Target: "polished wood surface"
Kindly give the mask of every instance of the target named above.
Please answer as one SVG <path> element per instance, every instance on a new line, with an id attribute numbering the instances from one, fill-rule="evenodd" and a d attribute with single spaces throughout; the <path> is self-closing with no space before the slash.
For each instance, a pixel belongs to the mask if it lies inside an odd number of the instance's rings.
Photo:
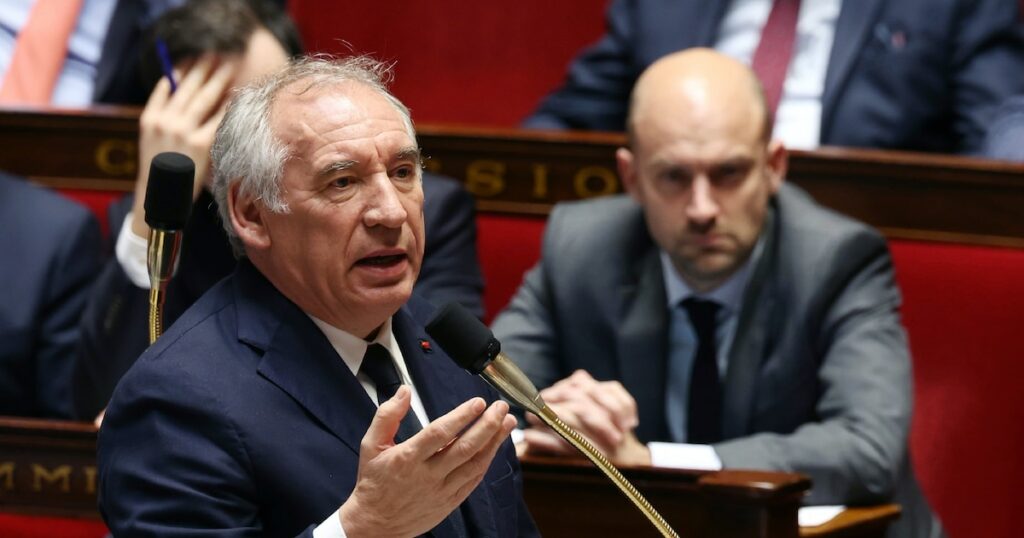
<path id="1" fill-rule="evenodd" d="M 714 472 L 647 468 L 622 468 L 623 473 L 682 537 L 750 538 L 759 537 L 883 537 L 888 524 L 899 516 L 898 505 L 884 505 L 849 509 L 827 523 L 816 527 L 800 528 L 797 524 L 797 512 L 800 502 L 811 485 L 807 478 L 794 473 L 736 470 L 726 470 Z M 604 536 L 659 536 L 654 527 L 598 470 L 585 461 L 529 457 L 523 459 L 524 493 L 528 505 L 544 537 Z"/>
<path id="2" fill-rule="evenodd" d="M 883 536 L 885 526 L 898 515 L 898 508 L 890 505 L 852 510 L 821 527 L 800 530 L 797 525 L 797 507 L 810 485 L 808 478 L 792 473 L 731 470 L 711 472 L 643 468 L 624 469 L 624 473 L 683 537 L 766 537 L 791 538 L 799 536 Z M 95 449 L 97 429 L 90 424 L 0 417 L 0 512 L 75 517 L 97 518 Z M 529 457 L 523 461 L 524 490 L 528 505 L 545 536 L 657 536 L 655 529 L 601 473 L 585 461 Z"/>
<path id="3" fill-rule="evenodd" d="M 1024 165 L 951 156 L 842 148 L 823 148 L 812 152 L 793 151 L 788 179 L 806 188 L 819 202 L 878 227 L 890 237 L 986 245 L 1024 247 Z M 481 211 L 545 215 L 556 202 L 622 192 L 615 169 L 614 152 L 625 140 L 620 134 L 551 132 L 429 125 L 421 125 L 418 129 L 428 168 L 462 180 L 476 197 Z M 122 191 L 131 190 L 137 166 L 136 137 L 138 109 L 113 107 L 79 111 L 0 110 L 0 170 L 26 175 L 51 186 Z"/>

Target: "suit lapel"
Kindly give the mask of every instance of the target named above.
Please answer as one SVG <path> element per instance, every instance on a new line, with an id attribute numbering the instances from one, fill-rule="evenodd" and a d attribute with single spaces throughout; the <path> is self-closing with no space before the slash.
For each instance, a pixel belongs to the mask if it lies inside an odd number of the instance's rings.
<path id="1" fill-rule="evenodd" d="M 473 391 L 472 375 L 456 365 L 424 331 L 423 325 L 415 322 L 405 307 L 393 317 L 393 330 L 407 368 L 430 420 L 438 418 L 479 393 Z M 460 509 L 466 526 L 471 535 L 492 536 L 498 534 L 487 483 L 483 481 L 463 503 Z M 453 514 L 445 518 L 430 534 L 438 538 L 459 536 Z M 430 353 L 425 353 L 422 342 L 429 343 Z"/>
<path id="2" fill-rule="evenodd" d="M 354 452 L 358 454 L 361 439 L 368 428 L 375 411 L 375 407 L 362 387 L 323 334 L 298 307 L 282 295 L 249 263 L 243 260 L 236 274 L 236 303 L 238 311 L 238 336 L 240 340 L 264 352 L 257 366 L 258 373 L 286 393 Z"/>
<path id="3" fill-rule="evenodd" d="M 723 421 L 722 428 L 723 438 L 727 440 L 749 434 L 748 429 L 761 364 L 767 355 L 766 351 L 773 325 L 773 321 L 777 321 L 775 282 L 771 275 L 775 274 L 777 243 L 777 220 L 773 205 L 766 218 L 764 228 L 767 233 L 762 253 L 751 275 L 743 300 L 732 346 L 730 350 L 723 399 Z"/>
<path id="4" fill-rule="evenodd" d="M 621 289 L 621 314 L 617 347 L 618 370 L 624 386 L 636 400 L 639 411 L 639 424 L 637 435 L 643 441 L 666 439 L 667 434 L 664 411 L 668 322 L 664 284 L 657 248 L 652 245 L 639 259 L 634 275 Z"/>
<path id="5" fill-rule="evenodd" d="M 859 0 L 843 2 L 835 28 L 834 41 L 827 70 L 822 100 L 822 136 L 826 133 L 841 90 L 844 86 L 859 54 L 863 49 L 884 0 Z"/>

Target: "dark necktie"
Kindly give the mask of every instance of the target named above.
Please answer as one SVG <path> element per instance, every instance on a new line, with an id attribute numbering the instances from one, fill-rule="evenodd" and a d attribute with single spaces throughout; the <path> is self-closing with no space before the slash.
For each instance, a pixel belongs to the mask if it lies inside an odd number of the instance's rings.
<path id="1" fill-rule="evenodd" d="M 752 68 L 763 85 L 766 102 L 773 119 L 782 95 L 787 72 L 792 56 L 800 4 L 800 0 L 773 0 L 772 10 L 762 31 L 761 38 L 752 60 Z"/>
<path id="2" fill-rule="evenodd" d="M 691 298 L 683 301 L 682 305 L 688 314 L 697 336 L 698 343 L 691 373 L 688 402 L 687 431 L 687 443 L 710 444 L 721 440 L 722 391 L 717 364 L 716 317 L 719 305 L 715 302 Z"/>
<path id="3" fill-rule="evenodd" d="M 402 383 L 399 373 L 389 352 L 382 345 L 374 343 L 368 346 L 361 365 L 360 371 L 367 375 L 376 387 L 378 406 L 393 397 Z M 407 439 L 422 429 L 422 426 L 411 408 L 402 420 L 396 436 L 396 443 Z"/>

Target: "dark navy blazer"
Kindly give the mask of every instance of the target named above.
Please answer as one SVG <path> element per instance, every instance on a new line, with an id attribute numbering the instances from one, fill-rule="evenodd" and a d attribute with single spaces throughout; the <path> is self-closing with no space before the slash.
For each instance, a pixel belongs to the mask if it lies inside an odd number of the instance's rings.
<path id="1" fill-rule="evenodd" d="M 1016 0 L 850 0 L 842 3 L 825 81 L 820 142 L 825 145 L 977 153 L 997 106 L 1011 95 L 1024 92 L 1024 54 Z M 615 0 L 607 11 L 607 34 L 571 64 L 565 85 L 546 98 L 525 127 L 624 131 L 629 94 L 639 74 L 654 61 L 667 54 L 692 47 L 713 45 L 730 0 Z"/>
<path id="2" fill-rule="evenodd" d="M 0 173 L 0 415 L 60 418 L 71 418 L 70 382 L 76 342 L 78 338 L 78 322 L 99 263 L 101 244 L 99 226 L 89 210 L 57 194 L 31 184 L 27 180 Z"/>
<path id="3" fill-rule="evenodd" d="M 280 293 L 249 262 L 242 262 L 236 272 L 210 290 L 140 357 L 116 389 L 100 433 L 98 453 L 100 511 L 115 536 L 306 536 L 345 501 L 355 485 L 360 443 L 376 409 L 361 385 L 311 319 Z M 457 367 L 435 342 L 428 354 L 419 343 L 430 339 L 422 328 L 435 308 L 415 297 L 393 317 L 394 333 L 428 415 L 434 419 L 476 395 L 492 401 L 498 396 L 482 380 Z M 521 497 L 521 477 L 513 446 L 509 440 L 499 450 L 483 480 L 462 507 L 471 536 L 504 537 L 537 535 Z M 438 537 L 455 536 L 447 519 L 430 533 Z"/>

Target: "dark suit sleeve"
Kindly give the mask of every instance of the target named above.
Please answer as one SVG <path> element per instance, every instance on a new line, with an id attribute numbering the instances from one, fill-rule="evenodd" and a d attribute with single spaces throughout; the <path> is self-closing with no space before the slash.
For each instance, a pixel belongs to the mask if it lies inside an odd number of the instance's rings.
<path id="1" fill-rule="evenodd" d="M 72 386 L 75 417 L 84 420 L 92 420 L 107 404 L 117 383 L 142 352 L 148 347 L 148 291 L 135 286 L 125 273 L 115 256 L 111 256 L 102 267 L 97 277 L 81 320 L 81 336 L 76 356 Z M 130 195 L 112 204 L 108 213 L 112 236 L 115 240 L 133 203 Z"/>
<path id="2" fill-rule="evenodd" d="M 951 60 L 955 130 L 961 141 L 961 153 L 976 153 L 980 151 L 986 133 L 997 108 L 1008 98 L 1022 90 L 1021 73 L 1024 68 L 1024 32 L 1019 21 L 1019 9 L 1017 0 L 962 0 L 959 4 L 960 13 L 957 19 Z"/>
<path id="3" fill-rule="evenodd" d="M 570 129 L 616 131 L 624 131 L 629 95 L 639 73 L 634 61 L 634 18 L 635 2 L 628 0 L 617 0 L 609 7 L 606 17 L 606 33 L 599 42 L 584 51 L 571 65 L 563 86 L 546 97 L 535 112 L 522 123 L 524 127 L 546 129 Z"/>
<path id="4" fill-rule="evenodd" d="M 416 293 L 438 306 L 457 301 L 480 318 L 484 315 L 482 299 L 483 279 L 477 256 L 475 208 L 474 199 L 456 181 L 424 173 L 423 183 L 425 199 L 424 206 L 426 233 L 426 245 L 423 263 L 415 288 Z"/>
<path id="5" fill-rule="evenodd" d="M 801 324 L 812 334 L 803 345 L 812 347 L 818 361 L 816 420 L 804 424 L 791 433 L 765 432 L 713 445 L 725 467 L 770 469 L 807 473 L 813 480 L 813 489 L 807 500 L 808 504 L 841 504 L 889 500 L 897 483 L 906 450 L 912 404 L 910 361 L 906 337 L 899 318 L 900 295 L 894 280 L 893 267 L 883 238 L 865 231 L 840 243 L 807 274 L 825 275 L 826 284 L 809 298 L 808 317 L 786 321 Z"/>
<path id="6" fill-rule="evenodd" d="M 1024 94 L 1007 101 L 999 110 L 986 136 L 986 140 L 981 152 L 984 157 L 995 159 L 1024 162 Z"/>
<path id="7" fill-rule="evenodd" d="M 79 320 L 86 302 L 99 260 L 101 249 L 101 239 L 98 225 L 92 215 L 83 211 L 80 218 L 75 220 L 67 227 L 68 235 L 62 239 L 55 259 L 49 269 L 48 283 L 40 312 L 35 369 L 36 392 L 42 416 L 68 418 L 72 416 L 70 390 L 75 346 L 79 338 Z"/>
<path id="8" fill-rule="evenodd" d="M 252 479 L 251 464 L 239 433 L 229 417 L 216 411 L 226 407 L 201 381 L 180 370 L 165 370 L 147 365 L 144 376 L 136 378 L 129 375 L 109 409 L 100 433 L 98 450 L 100 511 L 114 536 L 150 536 L 259 537 L 265 534 L 259 519 L 259 493 Z M 315 524 L 311 524 L 299 536 L 311 536 Z"/>

